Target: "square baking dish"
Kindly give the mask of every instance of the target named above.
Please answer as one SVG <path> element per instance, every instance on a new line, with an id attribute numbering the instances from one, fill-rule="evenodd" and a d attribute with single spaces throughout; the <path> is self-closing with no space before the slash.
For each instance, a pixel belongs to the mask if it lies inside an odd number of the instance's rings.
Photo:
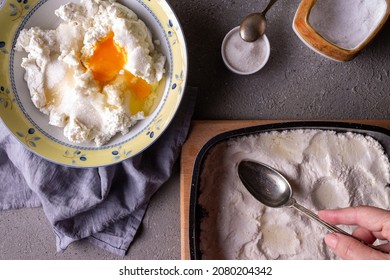
<path id="1" fill-rule="evenodd" d="M 202 260 L 202 253 L 200 250 L 200 227 L 202 219 L 205 214 L 205 210 L 199 205 L 198 201 L 200 193 L 201 179 L 201 174 L 206 156 L 213 147 L 218 144 L 225 141 L 236 138 L 268 132 L 279 131 L 284 131 L 302 129 L 306 129 L 329 130 L 341 133 L 350 132 L 370 136 L 379 142 L 382 146 L 386 154 L 390 155 L 390 130 L 376 126 L 352 123 L 345 122 L 306 121 L 302 122 L 294 122 L 278 123 L 247 127 L 225 132 L 218 135 L 209 140 L 200 150 L 195 160 L 191 183 L 191 187 L 189 211 L 189 240 L 190 258 L 193 260 Z"/>

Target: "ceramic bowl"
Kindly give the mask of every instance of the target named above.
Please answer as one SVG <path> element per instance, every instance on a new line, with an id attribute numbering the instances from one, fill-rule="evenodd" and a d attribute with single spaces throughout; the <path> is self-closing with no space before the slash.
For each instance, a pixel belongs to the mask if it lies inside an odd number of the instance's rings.
<path id="1" fill-rule="evenodd" d="M 239 34 L 239 25 L 228 32 L 224 39 L 222 43 L 221 50 L 222 58 L 227 68 L 234 73 L 241 75 L 248 75 L 253 74 L 257 72 L 263 68 L 266 64 L 269 58 L 270 54 L 270 44 L 268 39 L 265 34 L 258 39 L 254 42 L 246 42 L 242 40 Z"/>
<path id="2" fill-rule="evenodd" d="M 118 2 L 130 8 L 144 21 L 151 31 L 154 39 L 158 39 L 161 43 L 161 51 L 167 57 L 165 73 L 165 78 L 157 92 L 161 100 L 149 116 L 132 127 L 128 134 L 115 136 L 105 146 L 97 147 L 93 144 L 75 144 L 68 141 L 63 135 L 62 129 L 48 125 L 49 117 L 39 112 L 32 103 L 27 85 L 24 79 L 24 69 L 20 66 L 23 54 L 14 50 L 15 43 L 19 33 L 24 28 L 38 26 L 44 29 L 55 29 L 59 23 L 59 19 L 55 15 L 53 11 L 70 0 L 23 0 L 19 1 L 2 1 L 0 8 L 0 68 L 1 72 L 0 81 L 0 117 L 13 135 L 26 147 L 35 153 L 53 162 L 74 167 L 93 167 L 113 164 L 134 156 L 138 154 L 151 145 L 165 130 L 173 118 L 182 99 L 187 77 L 187 51 L 184 36 L 180 25 L 173 11 L 166 1 L 123 0 Z"/>
<path id="3" fill-rule="evenodd" d="M 302 0 L 296 13 L 293 22 L 293 28 L 298 37 L 308 46 L 315 51 L 324 56 L 337 61 L 348 61 L 354 58 L 378 33 L 388 19 L 390 12 L 390 0 L 345 0 L 341 1 L 337 0 L 323 0 L 319 1 L 313 0 Z"/>

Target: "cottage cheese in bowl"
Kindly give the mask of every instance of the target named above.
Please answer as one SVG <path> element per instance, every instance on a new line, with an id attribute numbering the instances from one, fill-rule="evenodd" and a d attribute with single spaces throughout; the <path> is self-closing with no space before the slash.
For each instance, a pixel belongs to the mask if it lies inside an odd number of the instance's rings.
<path id="1" fill-rule="evenodd" d="M 1 91 L 5 94 L 6 110 L 0 110 L 0 117 L 12 135 L 26 148 L 43 158 L 58 164 L 80 168 L 105 166 L 117 163 L 140 154 L 164 134 L 178 111 L 184 96 L 188 74 L 188 59 L 187 46 L 181 25 L 172 8 L 167 1 L 129 0 L 92 0 L 29 0 L 6 4 L 0 10 L 0 25 L 3 29 L 0 48 L 6 53 L 0 60 L 1 73 L 0 78 Z M 10 6 L 20 11 L 10 13 Z"/>
<path id="2" fill-rule="evenodd" d="M 118 133 L 127 134 L 129 129 L 152 112 L 161 97 L 157 93 L 157 89 L 164 81 L 165 64 L 166 59 L 159 49 L 160 42 L 152 38 L 151 32 L 143 21 L 131 10 L 115 1 L 91 0 L 83 0 L 78 3 L 67 3 L 54 12 L 62 21 L 56 29 L 44 29 L 37 27 L 23 29 L 20 33 L 15 46 L 16 50 L 27 52 L 27 56 L 23 58 L 21 65 L 25 70 L 24 78 L 27 83 L 34 106 L 49 117 L 49 124 L 63 129 L 64 136 L 72 143 L 76 144 L 94 142 L 96 146 L 104 145 Z"/>

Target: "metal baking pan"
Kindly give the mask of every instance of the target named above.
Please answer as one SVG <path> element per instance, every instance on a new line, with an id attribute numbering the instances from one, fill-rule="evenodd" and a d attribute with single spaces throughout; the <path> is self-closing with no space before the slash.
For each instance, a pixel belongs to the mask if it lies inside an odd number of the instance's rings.
<path id="1" fill-rule="evenodd" d="M 373 137 L 375 139 L 382 145 L 387 155 L 390 155 L 390 130 L 380 127 L 368 125 L 344 122 L 306 121 L 302 122 L 294 122 L 278 123 L 266 125 L 253 126 L 234 130 L 222 133 L 209 140 L 202 148 L 199 152 L 195 160 L 191 184 L 190 202 L 189 211 L 189 232 L 190 258 L 193 260 L 202 260 L 202 254 L 200 250 L 200 226 L 204 211 L 198 203 L 198 199 L 200 194 L 200 177 L 204 162 L 205 157 L 212 147 L 221 142 L 234 138 L 267 132 L 276 131 L 294 130 L 299 129 L 311 129 L 330 130 L 342 133 L 350 132 L 357 133 Z"/>

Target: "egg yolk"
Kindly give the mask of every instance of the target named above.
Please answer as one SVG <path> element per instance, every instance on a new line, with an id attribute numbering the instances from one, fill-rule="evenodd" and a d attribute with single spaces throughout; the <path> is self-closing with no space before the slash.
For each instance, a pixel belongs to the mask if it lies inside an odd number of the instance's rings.
<path id="1" fill-rule="evenodd" d="M 129 72 L 127 70 L 125 73 L 125 78 L 127 82 L 127 84 L 130 89 L 135 95 L 139 100 L 145 100 L 149 95 L 151 91 L 151 87 L 146 81 L 139 77 L 135 76 Z"/>
<path id="2" fill-rule="evenodd" d="M 114 79 L 123 68 L 126 62 L 125 51 L 118 46 L 117 45 L 114 40 L 114 34 L 112 31 L 109 35 L 97 44 L 93 54 L 88 60 L 87 64 L 88 68 L 92 71 L 94 79 L 101 83 L 101 84 L 105 84 Z"/>
<path id="3" fill-rule="evenodd" d="M 110 32 L 106 37 L 97 44 L 93 54 L 86 63 L 86 65 L 92 72 L 94 79 L 100 83 L 103 86 L 107 84 L 118 76 L 122 70 L 124 71 L 124 76 L 126 84 L 130 91 L 131 97 L 131 105 L 130 103 L 132 114 L 142 110 L 143 104 L 151 92 L 151 85 L 141 78 L 130 73 L 130 72 L 123 70 L 126 60 L 127 56 L 125 50 L 116 44 L 114 38 L 114 33 Z"/>
<path id="4" fill-rule="evenodd" d="M 126 71 L 124 75 L 125 80 L 127 85 L 130 90 L 131 93 L 128 100 L 129 102 L 128 106 L 132 114 L 135 114 L 143 110 L 146 115 L 149 113 L 145 111 L 144 106 L 145 102 L 151 91 L 151 85 L 149 85 L 146 81 L 141 78 L 137 77 L 130 73 L 131 72 Z"/>

